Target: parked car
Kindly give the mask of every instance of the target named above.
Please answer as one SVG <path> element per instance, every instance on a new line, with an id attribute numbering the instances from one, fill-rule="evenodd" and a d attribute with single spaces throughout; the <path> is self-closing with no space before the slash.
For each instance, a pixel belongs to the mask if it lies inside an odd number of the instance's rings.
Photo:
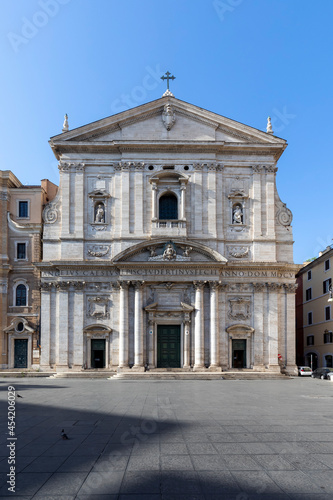
<path id="1" fill-rule="evenodd" d="M 331 381 L 333 381 L 333 372 L 329 372 L 327 375 L 328 379 Z"/>
<path id="2" fill-rule="evenodd" d="M 310 367 L 306 366 L 299 366 L 298 369 L 298 376 L 310 376 L 312 375 L 312 371 Z"/>
<path id="3" fill-rule="evenodd" d="M 323 380 L 324 379 L 328 379 L 328 375 L 329 373 L 333 373 L 333 368 L 316 368 L 318 369 L 314 370 L 311 376 L 314 378 L 319 378 Z"/>

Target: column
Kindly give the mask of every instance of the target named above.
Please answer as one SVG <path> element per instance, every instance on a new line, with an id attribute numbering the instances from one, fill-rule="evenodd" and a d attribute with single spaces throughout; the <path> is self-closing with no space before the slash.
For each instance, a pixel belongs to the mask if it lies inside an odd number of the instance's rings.
<path id="1" fill-rule="evenodd" d="M 195 326 L 194 335 L 195 349 L 194 370 L 199 369 L 197 370 L 203 369 L 204 365 L 204 299 L 203 290 L 205 282 L 194 282 L 195 292 Z"/>
<path id="2" fill-rule="evenodd" d="M 148 324 L 148 364 L 150 369 L 155 368 L 154 347 L 154 321 L 151 319 L 149 319 Z"/>
<path id="3" fill-rule="evenodd" d="M 207 193 L 208 201 L 207 199 L 208 205 L 208 230 L 209 236 L 215 238 L 216 236 L 216 164 L 211 164 L 208 168 L 208 186 Z"/>
<path id="4" fill-rule="evenodd" d="M 129 223 L 130 206 L 129 205 L 130 194 L 129 171 L 129 166 L 126 162 L 122 162 L 121 181 L 122 190 L 121 191 L 121 221 L 118 222 L 121 226 L 121 232 L 123 236 L 128 236 L 130 230 Z"/>
<path id="5" fill-rule="evenodd" d="M 135 184 L 134 188 L 135 194 L 135 209 L 134 213 L 135 221 L 135 234 L 140 236 L 143 232 L 143 201 L 144 197 L 143 192 L 143 169 L 144 167 L 142 163 L 140 163 L 135 165 Z"/>
<path id="6" fill-rule="evenodd" d="M 276 167 L 272 166 L 266 166 L 266 191 L 267 225 L 267 236 L 275 239 L 275 177 Z"/>
<path id="7" fill-rule="evenodd" d="M 195 164 L 194 167 L 195 170 L 194 175 L 194 196 L 193 200 L 194 206 L 192 205 L 194 213 L 194 231 L 192 230 L 197 235 L 201 235 L 203 231 L 202 222 L 202 207 L 203 203 L 202 188 L 202 177 L 203 164 Z"/>
<path id="8" fill-rule="evenodd" d="M 229 286 L 225 283 L 220 285 L 220 292 L 218 297 L 219 309 L 220 312 L 218 320 L 219 320 L 219 331 L 221 332 L 219 340 L 219 350 L 220 356 L 219 363 L 221 364 L 222 370 L 227 370 L 229 366 L 229 336 L 226 330 L 227 326 L 226 315 L 226 292 Z"/>
<path id="9" fill-rule="evenodd" d="M 119 367 L 128 367 L 128 282 L 123 282 L 119 282 L 120 291 L 119 296 Z"/>
<path id="10" fill-rule="evenodd" d="M 219 282 L 210 282 L 210 368 L 215 369 L 220 366 L 219 353 L 219 339 L 218 316 L 218 290 Z"/>
<path id="11" fill-rule="evenodd" d="M 262 237 L 262 224 L 261 219 L 262 206 L 261 182 L 261 172 L 262 168 L 259 164 L 252 167 L 253 173 L 253 222 L 252 220 L 253 226 L 253 238 L 256 239 Z"/>
<path id="12" fill-rule="evenodd" d="M 68 368 L 68 299 L 69 301 L 68 292 L 68 282 L 63 283 L 59 283 L 58 294 L 59 294 L 58 299 L 58 310 L 59 318 L 57 335 L 58 339 L 58 346 L 57 367 Z"/>
<path id="13" fill-rule="evenodd" d="M 74 299 L 74 312 L 73 316 L 74 320 L 73 329 L 73 345 L 74 349 L 73 356 L 73 363 L 74 367 L 79 368 L 87 363 L 88 363 L 88 359 L 83 359 L 83 345 L 84 339 L 83 337 L 84 319 L 85 310 L 84 305 L 84 294 L 83 290 L 84 286 L 84 282 L 75 282 Z"/>
<path id="14" fill-rule="evenodd" d="M 50 331 L 51 313 L 50 306 L 51 302 L 50 298 L 50 286 L 46 283 L 41 283 L 41 327 L 41 359 L 40 363 L 42 367 L 49 368 L 50 366 Z"/>
<path id="15" fill-rule="evenodd" d="M 135 291 L 134 302 L 134 365 L 133 369 L 141 371 L 144 371 L 143 354 L 143 321 L 142 298 L 142 291 L 144 282 L 137 281 L 139 282 L 134 282 Z"/>
<path id="16" fill-rule="evenodd" d="M 278 296 L 277 296 L 280 285 L 279 283 L 270 283 L 266 286 L 268 286 L 268 358 L 269 366 L 270 370 L 276 371 L 280 370 L 278 362 Z"/>
<path id="17" fill-rule="evenodd" d="M 75 205 L 74 203 L 75 211 L 75 234 L 76 238 L 83 238 L 84 232 L 84 171 L 84 164 L 80 164 L 76 165 L 75 182 Z"/>
<path id="18" fill-rule="evenodd" d="M 158 217 L 157 214 L 157 186 L 156 182 L 152 182 L 152 221 L 156 221 Z"/>
<path id="19" fill-rule="evenodd" d="M 256 370 L 264 370 L 264 353 L 263 349 L 264 339 L 264 323 L 263 319 L 264 311 L 264 292 L 266 288 L 265 283 L 253 283 L 253 288 L 254 292 L 253 296 L 254 306 L 254 334 L 252 338 L 254 345 L 254 364 L 253 368 Z"/>
<path id="20" fill-rule="evenodd" d="M 189 368 L 190 366 L 190 321 L 185 321 L 184 324 L 184 345 L 183 368 Z"/>
<path id="21" fill-rule="evenodd" d="M 62 199 L 61 216 L 61 236 L 67 238 L 70 232 L 70 225 L 69 221 L 70 213 L 70 165 L 67 163 L 61 162 L 59 163 L 60 177 L 60 182 Z"/>
<path id="22" fill-rule="evenodd" d="M 287 374 L 295 375 L 296 370 L 295 333 L 295 298 L 296 284 L 287 284 L 284 286 L 285 290 L 286 314 L 286 326 L 285 330 L 286 340 L 286 357 L 285 362 Z"/>
<path id="23" fill-rule="evenodd" d="M 182 220 L 185 220 L 186 218 L 186 213 L 185 198 L 186 186 L 184 178 L 179 181 L 181 182 L 181 186 L 180 191 L 181 191 L 180 210 L 180 217 L 178 217 Z"/>

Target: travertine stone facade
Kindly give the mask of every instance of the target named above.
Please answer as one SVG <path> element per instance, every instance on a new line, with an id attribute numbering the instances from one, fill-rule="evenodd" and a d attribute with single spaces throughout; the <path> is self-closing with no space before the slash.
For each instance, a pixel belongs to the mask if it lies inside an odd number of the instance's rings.
<path id="1" fill-rule="evenodd" d="M 57 187 L 48 180 L 43 180 L 39 186 L 23 186 L 11 171 L 0 171 L 0 215 L 1 219 L 0 254 L 1 259 L 0 272 L 0 320 L 1 336 L 0 340 L 1 354 L 1 368 L 38 369 L 40 361 L 40 351 L 39 347 L 40 339 L 39 323 L 40 319 L 40 271 L 32 264 L 41 260 L 42 211 L 46 203 L 55 196 Z"/>
<path id="2" fill-rule="evenodd" d="M 42 281 L 42 367 L 60 370 L 90 368 L 133 370 L 177 367 L 187 370 L 253 369 L 263 371 L 279 371 L 282 364 L 291 372 L 295 364 L 294 316 L 294 285 L 296 268 L 293 263 L 292 248 L 291 212 L 278 197 L 275 181 L 278 160 L 287 145 L 284 140 L 199 108 L 169 96 L 54 137 L 49 143 L 59 161 L 60 185 L 58 195 L 44 210 Z"/>

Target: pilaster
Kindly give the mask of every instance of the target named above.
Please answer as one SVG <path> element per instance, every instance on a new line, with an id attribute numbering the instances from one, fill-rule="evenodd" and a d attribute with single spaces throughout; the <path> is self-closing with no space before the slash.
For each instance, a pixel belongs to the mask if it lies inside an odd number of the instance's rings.
<path id="1" fill-rule="evenodd" d="M 267 283 L 268 293 L 268 363 L 270 369 L 274 368 L 279 369 L 278 360 L 278 291 L 281 285 L 278 283 Z"/>
<path id="2" fill-rule="evenodd" d="M 217 370 L 220 364 L 219 357 L 219 350 L 218 327 L 218 291 L 219 283 L 215 282 L 210 282 L 210 345 L 210 369 Z"/>
<path id="3" fill-rule="evenodd" d="M 133 369 L 136 371 L 144 371 L 143 354 L 143 319 L 142 298 L 143 288 L 144 282 L 138 281 L 133 282 L 135 290 L 134 301 L 134 364 Z"/>
<path id="4" fill-rule="evenodd" d="M 255 330 L 253 339 L 254 343 L 254 364 L 253 368 L 256 370 L 264 369 L 264 348 L 263 350 L 264 342 L 264 293 L 266 290 L 266 283 L 253 283 L 254 295 L 253 294 L 254 300 L 253 314 L 254 316 L 254 330 Z"/>
<path id="5" fill-rule="evenodd" d="M 128 289 L 129 283 L 124 281 L 118 281 L 119 289 L 119 368 L 128 367 Z"/>
<path id="6" fill-rule="evenodd" d="M 201 370 L 204 366 L 204 292 L 204 288 L 205 282 L 200 282 L 197 281 L 193 282 L 195 289 L 195 318 L 194 337 L 195 349 L 194 370 Z"/>
<path id="7" fill-rule="evenodd" d="M 85 311 L 84 304 L 84 292 L 82 283 L 79 282 L 74 285 L 74 308 L 73 341 L 74 348 L 73 357 L 73 363 L 75 367 L 80 368 L 84 364 L 83 353 L 83 346 L 84 338 L 83 334 L 84 322 Z"/>
<path id="8" fill-rule="evenodd" d="M 51 363 L 50 362 L 50 346 L 51 324 L 51 293 L 49 288 L 46 284 L 42 284 L 41 293 L 41 327 L 40 325 L 42 335 L 41 340 L 41 367 L 49 368 Z"/>
<path id="9" fill-rule="evenodd" d="M 58 347 L 57 358 L 57 368 L 68 368 L 68 324 L 69 302 L 68 289 L 69 283 L 64 283 L 60 282 L 58 288 L 58 308 L 59 320 L 57 326 Z"/>

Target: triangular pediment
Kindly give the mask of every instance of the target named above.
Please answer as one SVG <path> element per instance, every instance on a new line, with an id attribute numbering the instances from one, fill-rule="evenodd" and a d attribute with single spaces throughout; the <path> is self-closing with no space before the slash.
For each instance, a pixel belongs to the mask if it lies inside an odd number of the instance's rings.
<path id="1" fill-rule="evenodd" d="M 273 145 L 284 147 L 286 141 L 264 132 L 172 97 L 168 96 L 89 124 L 55 136 L 51 140 L 51 146 L 82 143 L 99 145 L 112 144 L 123 144 L 164 142 L 181 143 L 192 142 L 233 143 Z"/>

